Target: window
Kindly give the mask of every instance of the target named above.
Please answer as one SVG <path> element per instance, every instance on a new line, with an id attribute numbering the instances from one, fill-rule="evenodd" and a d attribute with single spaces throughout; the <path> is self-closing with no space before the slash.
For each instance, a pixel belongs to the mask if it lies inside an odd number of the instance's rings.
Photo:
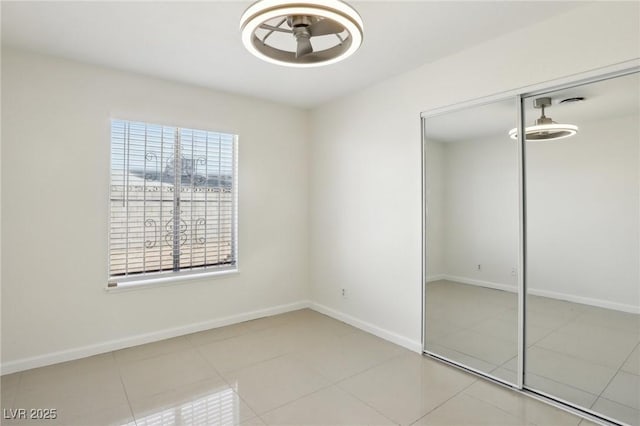
<path id="1" fill-rule="evenodd" d="M 110 189 L 109 288 L 134 281 L 149 281 L 162 280 L 179 275 L 235 270 L 237 263 L 237 189 L 236 168 L 237 135 L 120 120 L 111 120 L 111 184 Z"/>

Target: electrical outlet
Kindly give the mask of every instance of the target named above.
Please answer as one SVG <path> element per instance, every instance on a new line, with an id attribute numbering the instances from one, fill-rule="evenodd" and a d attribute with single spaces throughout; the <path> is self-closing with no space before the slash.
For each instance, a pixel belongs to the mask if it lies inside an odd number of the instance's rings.
<path id="1" fill-rule="evenodd" d="M 481 265 L 482 264 L 477 264 L 476 269 L 477 271 L 481 271 L 482 270 Z"/>
<path id="2" fill-rule="evenodd" d="M 511 273 L 511 275 L 515 277 L 516 275 L 517 277 L 517 268 L 513 267 L 515 268 L 512 268 Z"/>
<path id="3" fill-rule="evenodd" d="M 342 288 L 341 290 L 341 294 L 343 298 L 346 298 L 347 296 L 347 292 L 345 288 Z"/>

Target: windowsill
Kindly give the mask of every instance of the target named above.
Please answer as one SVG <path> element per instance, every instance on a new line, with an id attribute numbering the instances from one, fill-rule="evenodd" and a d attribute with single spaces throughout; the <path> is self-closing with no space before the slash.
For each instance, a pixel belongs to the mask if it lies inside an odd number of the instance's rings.
<path id="1" fill-rule="evenodd" d="M 108 293 L 115 292 L 130 291 L 184 284 L 190 281 L 200 280 L 208 278 L 222 278 L 234 275 L 239 274 L 239 269 L 234 269 L 219 271 L 209 271 L 197 273 L 181 274 L 157 277 L 140 278 L 139 280 L 128 280 L 117 283 L 117 286 L 107 287 L 105 289 Z"/>

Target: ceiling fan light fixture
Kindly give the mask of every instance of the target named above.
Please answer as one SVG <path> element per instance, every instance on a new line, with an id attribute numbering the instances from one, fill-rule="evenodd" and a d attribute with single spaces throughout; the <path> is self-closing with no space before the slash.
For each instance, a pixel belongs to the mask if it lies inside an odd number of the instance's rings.
<path id="1" fill-rule="evenodd" d="M 314 67 L 332 64 L 345 59 L 357 51 L 363 41 L 363 23 L 361 18 L 351 6 L 339 0 L 314 0 L 310 1 L 290 0 L 260 0 L 249 7 L 242 16 L 240 22 L 243 43 L 249 52 L 266 61 L 275 64 L 296 67 Z M 274 32 L 290 33 L 296 40 L 298 47 L 296 51 L 291 51 L 270 43 L 267 39 Z M 335 35 L 333 46 L 314 52 L 312 38 L 318 36 L 330 36 Z M 266 36 L 260 38 L 255 32 L 267 30 Z M 276 19 L 280 24 L 274 24 Z M 286 23 L 287 27 L 281 27 Z"/>
<path id="2" fill-rule="evenodd" d="M 535 125 L 531 126 L 525 128 L 525 137 L 527 141 L 546 141 L 563 139 L 573 136 L 578 133 L 578 126 L 570 124 L 562 124 L 554 122 L 551 118 L 545 116 L 545 107 L 551 106 L 551 98 L 547 97 L 534 99 L 534 108 L 541 108 L 541 117 L 536 120 Z M 510 139 L 518 140 L 518 129 L 514 128 L 509 131 Z"/>
<path id="3" fill-rule="evenodd" d="M 573 136 L 579 131 L 578 127 L 574 125 L 553 123 L 554 124 L 545 124 L 526 127 L 525 132 L 527 141 L 544 140 L 557 140 Z M 518 140 L 518 128 L 513 128 L 509 132 L 510 139 Z"/>

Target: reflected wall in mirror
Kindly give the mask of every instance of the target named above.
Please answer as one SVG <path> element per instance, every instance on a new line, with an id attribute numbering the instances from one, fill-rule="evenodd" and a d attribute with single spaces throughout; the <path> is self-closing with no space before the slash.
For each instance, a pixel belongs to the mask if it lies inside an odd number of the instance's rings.
<path id="1" fill-rule="evenodd" d="M 542 112 L 532 106 L 536 98 L 549 97 L 552 103 L 544 112 L 556 122 L 576 125 L 580 129 L 575 136 L 556 140 L 526 141 L 526 266 L 527 272 L 525 386 L 631 425 L 640 425 L 640 132 L 639 124 L 640 81 L 637 73 L 523 99 L 526 125 L 530 127 Z M 515 364 L 508 364 L 507 368 L 515 372 Z"/>
<path id="2" fill-rule="evenodd" d="M 516 125 L 517 104 L 514 98 L 424 118 L 425 222 L 426 267 L 425 302 L 425 347 L 426 351 L 511 383 L 516 383 L 516 374 L 503 366 L 516 362 L 518 349 L 517 299 L 518 213 L 518 145 L 504 131 Z"/>

